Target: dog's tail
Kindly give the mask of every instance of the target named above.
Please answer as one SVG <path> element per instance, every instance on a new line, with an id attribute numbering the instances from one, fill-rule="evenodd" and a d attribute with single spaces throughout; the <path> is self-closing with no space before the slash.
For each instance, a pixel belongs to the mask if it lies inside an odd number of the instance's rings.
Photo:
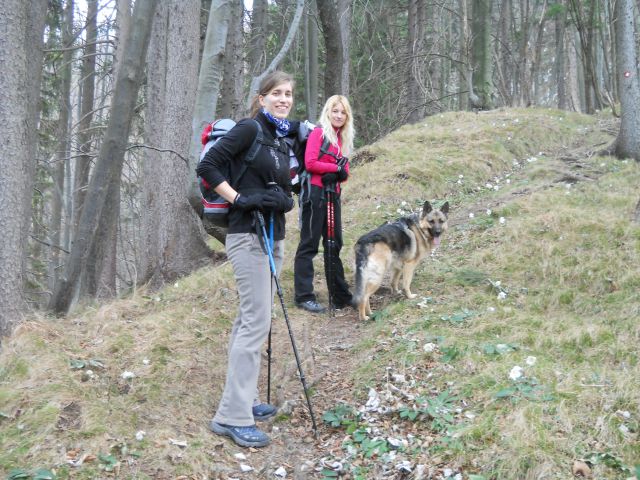
<path id="1" fill-rule="evenodd" d="M 356 268 L 355 277 L 355 287 L 353 297 L 353 304 L 357 306 L 361 303 L 364 296 L 364 277 L 363 272 L 366 267 L 369 254 L 369 245 L 365 243 L 357 242 L 354 247 L 355 255 L 355 264 Z"/>

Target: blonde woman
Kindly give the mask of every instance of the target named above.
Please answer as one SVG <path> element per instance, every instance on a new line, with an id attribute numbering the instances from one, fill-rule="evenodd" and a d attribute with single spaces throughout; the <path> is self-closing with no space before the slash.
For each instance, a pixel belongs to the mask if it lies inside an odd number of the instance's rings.
<path id="1" fill-rule="evenodd" d="M 297 307 L 319 314 L 327 309 L 317 301 L 313 286 L 313 259 L 318 252 L 320 239 L 323 238 L 325 275 L 329 293 L 329 304 L 335 308 L 343 308 L 351 305 L 352 297 L 345 279 L 343 265 L 339 256 L 342 247 L 341 210 L 340 204 L 341 184 L 346 181 L 349 175 L 349 167 L 348 156 L 352 153 L 354 136 L 353 117 L 351 107 L 346 97 L 341 95 L 334 95 L 327 100 L 322 111 L 318 127 L 312 131 L 308 139 L 305 156 L 305 168 L 311 175 L 309 196 L 304 195 L 301 205 L 301 224 L 300 239 L 294 263 L 295 300 Z"/>

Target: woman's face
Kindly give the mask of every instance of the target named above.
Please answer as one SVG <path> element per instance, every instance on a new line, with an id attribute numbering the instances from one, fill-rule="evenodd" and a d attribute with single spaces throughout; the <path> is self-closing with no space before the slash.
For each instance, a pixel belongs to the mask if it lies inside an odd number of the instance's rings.
<path id="1" fill-rule="evenodd" d="M 336 129 L 343 127 L 346 122 L 347 118 L 347 114 L 346 110 L 343 105 L 338 101 L 331 109 L 329 115 L 332 126 Z"/>
<path id="2" fill-rule="evenodd" d="M 285 119 L 288 115 L 292 107 L 293 99 L 293 94 L 291 82 L 285 82 L 273 88 L 268 94 L 259 96 L 260 105 L 268 112 L 276 118 L 281 119 Z"/>

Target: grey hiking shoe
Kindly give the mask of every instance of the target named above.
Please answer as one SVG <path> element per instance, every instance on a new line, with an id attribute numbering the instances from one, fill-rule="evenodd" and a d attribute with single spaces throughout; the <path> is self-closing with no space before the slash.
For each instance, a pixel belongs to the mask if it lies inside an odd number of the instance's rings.
<path id="1" fill-rule="evenodd" d="M 263 432 L 254 425 L 250 426 L 234 426 L 217 423 L 212 420 L 209 425 L 211 430 L 216 434 L 230 437 L 237 445 L 245 447 L 255 447 L 255 448 L 267 446 L 270 442 L 270 438 Z"/>
<path id="2" fill-rule="evenodd" d="M 302 302 L 296 302 L 297 307 L 308 311 L 314 313 L 322 313 L 326 311 L 326 308 L 314 300 L 309 300 Z"/>

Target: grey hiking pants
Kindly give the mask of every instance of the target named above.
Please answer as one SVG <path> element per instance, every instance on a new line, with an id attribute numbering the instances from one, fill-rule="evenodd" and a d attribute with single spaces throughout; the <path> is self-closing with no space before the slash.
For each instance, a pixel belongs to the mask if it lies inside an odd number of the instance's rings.
<path id="1" fill-rule="evenodd" d="M 257 387 L 260 369 L 261 349 L 270 331 L 272 307 L 276 283 L 272 281 L 268 257 L 261 248 L 258 236 L 253 233 L 227 234 L 226 241 L 226 251 L 233 267 L 239 298 L 239 311 L 233 325 L 229 344 L 227 377 L 223 393 L 217 411 L 213 420 L 218 423 L 235 426 L 250 426 L 255 424 L 251 408 L 258 399 L 258 391 Z M 284 251 L 284 241 L 276 241 L 273 249 L 277 273 L 280 274 Z"/>

